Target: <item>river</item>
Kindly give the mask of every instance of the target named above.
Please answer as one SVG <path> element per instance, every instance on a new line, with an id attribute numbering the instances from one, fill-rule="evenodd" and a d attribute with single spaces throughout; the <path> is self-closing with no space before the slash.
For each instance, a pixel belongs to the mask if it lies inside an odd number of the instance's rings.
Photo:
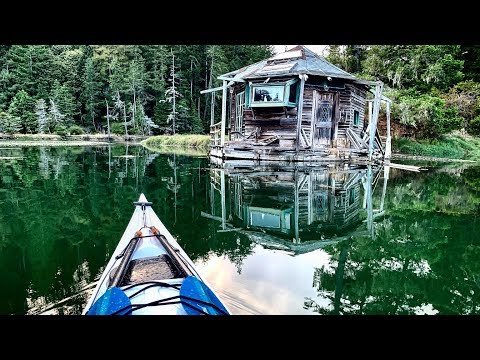
<path id="1" fill-rule="evenodd" d="M 79 314 L 124 230 L 134 210 L 133 203 L 142 191 L 153 204 L 153 209 L 196 264 L 198 270 L 235 314 L 479 314 L 480 272 L 480 166 L 426 163 L 428 170 L 419 173 L 385 167 L 369 167 L 336 165 L 324 166 L 215 168 L 205 156 L 154 152 L 139 146 L 114 145 L 110 146 L 0 148 L 0 314 Z"/>

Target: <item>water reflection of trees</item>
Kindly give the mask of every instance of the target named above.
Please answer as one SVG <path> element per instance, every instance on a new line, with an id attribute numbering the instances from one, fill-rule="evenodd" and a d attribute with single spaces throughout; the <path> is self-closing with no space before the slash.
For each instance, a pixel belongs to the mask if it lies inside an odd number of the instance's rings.
<path id="1" fill-rule="evenodd" d="M 79 313 L 87 298 L 84 288 L 93 282 L 101 273 L 125 228 L 133 210 L 132 204 L 143 191 L 154 204 L 155 211 L 193 259 L 206 259 L 212 254 L 227 255 L 234 261 L 245 256 L 250 247 L 250 242 L 242 241 L 237 245 L 237 239 L 213 232 L 207 220 L 200 216 L 206 205 L 206 189 L 209 184 L 205 168 L 206 158 L 158 154 L 137 146 L 94 146 L 82 148 L 71 147 L 0 149 L 0 155 L 9 159 L 0 161 L 0 268 L 5 275 L 0 279 L 0 285 L 11 290 L 0 296 L 0 313 L 7 314 L 33 313 L 60 301 L 71 298 L 67 305 L 55 309 L 56 313 Z"/>
<path id="2" fill-rule="evenodd" d="M 335 245 L 327 249 L 331 256 L 330 265 L 315 269 L 313 284 L 322 300 L 307 298 L 303 307 L 322 314 L 420 314 L 424 313 L 455 314 L 475 314 L 479 312 L 480 262 L 480 244 L 478 238 L 478 212 L 479 195 L 473 175 L 478 173 L 478 168 L 461 169 L 457 172 L 451 169 L 421 174 L 403 173 L 392 177 L 386 197 L 386 217 L 374 223 L 374 240 L 367 236 L 354 237 L 351 241 Z M 378 196 L 374 194 L 374 200 L 379 201 Z"/>

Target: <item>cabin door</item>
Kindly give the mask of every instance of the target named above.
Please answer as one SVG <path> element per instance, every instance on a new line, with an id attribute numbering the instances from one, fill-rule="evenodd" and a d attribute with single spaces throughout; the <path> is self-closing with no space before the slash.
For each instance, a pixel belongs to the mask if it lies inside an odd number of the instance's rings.
<path id="1" fill-rule="evenodd" d="M 312 115 L 312 145 L 313 149 L 332 145 L 331 144 L 333 123 L 333 112 L 335 97 L 333 93 L 321 92 L 314 90 L 313 94 Z"/>

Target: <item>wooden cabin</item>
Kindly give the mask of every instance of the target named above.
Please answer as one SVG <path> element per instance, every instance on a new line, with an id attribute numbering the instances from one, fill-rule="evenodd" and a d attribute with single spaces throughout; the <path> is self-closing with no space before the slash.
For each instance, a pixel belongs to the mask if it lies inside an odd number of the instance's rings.
<path id="1" fill-rule="evenodd" d="M 211 141 L 210 156 L 224 159 L 266 160 L 289 161 L 313 161 L 363 159 L 370 160 L 390 158 L 390 100 L 382 95 L 383 83 L 361 80 L 337 67 L 303 46 L 298 46 L 285 52 L 238 70 L 217 77 L 224 82 L 222 87 L 202 91 L 202 93 L 212 93 Z M 387 102 L 387 134 L 380 135 L 377 129 L 378 115 L 381 101 Z M 222 90 L 222 114 L 220 122 L 214 124 L 214 92 Z"/>
<path id="2" fill-rule="evenodd" d="M 372 228 L 373 219 L 384 214 L 383 206 L 389 172 L 382 172 L 380 168 L 370 168 L 358 165 L 344 166 L 338 163 L 333 166 L 319 165 L 314 167 L 282 166 L 273 167 L 269 165 L 247 169 L 231 167 L 214 168 L 210 169 L 210 202 L 211 208 L 209 213 L 202 212 L 202 216 L 221 222 L 221 232 L 230 231 L 238 232 L 267 248 L 282 249 L 294 254 L 305 253 L 348 238 L 354 234 L 369 235 L 363 224 L 361 213 L 365 211 L 368 224 Z M 372 192 L 383 173 L 384 183 L 379 210 L 373 209 Z"/>

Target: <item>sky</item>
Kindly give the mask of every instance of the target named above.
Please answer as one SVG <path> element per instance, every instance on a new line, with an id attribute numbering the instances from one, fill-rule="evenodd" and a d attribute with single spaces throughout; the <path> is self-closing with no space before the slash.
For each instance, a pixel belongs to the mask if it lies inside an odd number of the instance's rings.
<path id="1" fill-rule="evenodd" d="M 318 54 L 323 56 L 322 51 L 324 50 L 327 45 L 305 45 L 306 47 L 315 52 Z M 289 49 L 298 45 L 274 45 L 274 46 L 276 53 L 281 53 L 285 51 L 285 48 L 286 46 L 288 50 Z"/>

